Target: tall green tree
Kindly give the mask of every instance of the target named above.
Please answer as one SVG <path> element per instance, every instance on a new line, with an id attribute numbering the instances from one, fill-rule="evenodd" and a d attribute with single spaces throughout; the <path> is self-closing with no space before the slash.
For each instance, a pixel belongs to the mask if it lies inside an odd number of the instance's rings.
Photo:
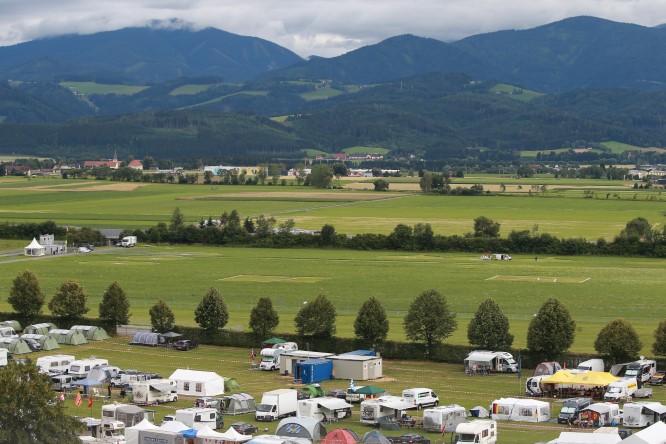
<path id="1" fill-rule="evenodd" d="M 217 288 L 211 287 L 199 304 L 195 311 L 195 320 L 199 326 L 209 334 L 213 334 L 228 323 L 229 315 L 227 307 Z"/>
<path id="2" fill-rule="evenodd" d="M 360 308 L 357 316 L 354 322 L 354 331 L 356 337 L 363 340 L 369 344 L 375 346 L 386 339 L 389 329 L 389 321 L 385 309 L 377 298 L 372 296 L 363 303 Z"/>
<path id="3" fill-rule="evenodd" d="M 625 320 L 620 318 L 609 322 L 600 331 L 594 343 L 595 350 L 607 359 L 612 363 L 617 363 L 624 362 L 636 359 L 639 355 L 642 345 L 638 335 L 632 324 Z"/>
<path id="4" fill-rule="evenodd" d="M 131 315 L 129 311 L 130 307 L 130 303 L 124 290 L 117 281 L 114 281 L 107 289 L 104 293 L 99 308 L 99 316 L 100 318 L 114 323 L 114 325 L 121 325 L 128 324 Z"/>
<path id="5" fill-rule="evenodd" d="M 182 212 L 179 207 L 176 207 L 173 211 L 171 216 L 170 223 L 170 229 L 172 230 L 176 230 L 183 227 L 185 222 L 184 214 Z"/>
<path id="6" fill-rule="evenodd" d="M 336 242 L 336 231 L 333 225 L 329 224 L 324 224 L 320 232 L 319 243 L 320 247 L 334 246 Z"/>
<path id="7" fill-rule="evenodd" d="M 657 328 L 654 333 L 655 341 L 652 346 L 652 352 L 657 356 L 666 356 L 666 320 L 659 323 Z"/>
<path id="8" fill-rule="evenodd" d="M 324 295 L 318 295 L 313 301 L 306 303 L 298 312 L 294 320 L 297 333 L 301 336 L 309 336 L 326 338 L 333 336 L 336 332 L 336 327 L 335 323 L 337 314 L 334 306 L 330 300 Z"/>
<path id="9" fill-rule="evenodd" d="M 554 360 L 567 351 L 574 341 L 575 337 L 575 322 L 571 317 L 569 310 L 557 298 L 548 298 L 541 307 L 539 311 L 532 319 L 528 327 L 527 342 L 528 349 L 535 354 L 549 360 Z"/>
<path id="10" fill-rule="evenodd" d="M 175 315 L 168 305 L 161 299 L 151 308 L 150 307 L 149 313 L 153 330 L 160 333 L 165 333 L 170 331 L 173 329 L 175 321 Z"/>
<path id="11" fill-rule="evenodd" d="M 474 219 L 474 237 L 499 237 L 500 224 L 484 216 L 481 216 Z"/>
<path id="12" fill-rule="evenodd" d="M 268 297 L 261 297 L 258 301 L 256 306 L 251 311 L 250 315 L 249 326 L 256 338 L 260 340 L 264 340 L 272 336 L 279 323 L 279 316 L 277 312 L 274 308 L 271 299 Z"/>
<path id="13" fill-rule="evenodd" d="M 470 344 L 478 348 L 493 350 L 506 350 L 510 349 L 513 343 L 514 336 L 509 331 L 509 321 L 506 315 L 504 315 L 499 306 L 494 300 L 489 298 L 481 303 L 473 318 L 468 325 L 467 336 Z"/>
<path id="14" fill-rule="evenodd" d="M 8 300 L 14 311 L 21 315 L 24 319 L 29 320 L 41 313 L 45 300 L 45 296 L 41 289 L 38 278 L 30 271 L 27 270 L 19 273 L 13 281 Z"/>
<path id="15" fill-rule="evenodd" d="M 310 174 L 310 184 L 317 188 L 328 188 L 331 186 L 333 175 L 333 171 L 329 165 L 325 164 L 320 164 L 313 167 Z"/>
<path id="16" fill-rule="evenodd" d="M 84 288 L 75 280 L 68 280 L 63 282 L 50 301 L 48 307 L 54 316 L 71 319 L 80 317 L 86 314 L 90 310 L 87 306 L 88 295 Z"/>
<path id="17" fill-rule="evenodd" d="M 414 244 L 417 250 L 430 250 L 434 248 L 434 234 L 431 225 L 428 223 L 418 223 L 414 226 L 413 233 Z"/>
<path id="18" fill-rule="evenodd" d="M 8 365 L 0 368 L 0 436 L 0 443 L 22 444 L 45 443 L 72 444 L 81 443 L 78 435 L 82 428 L 82 423 L 68 412 L 63 402 L 54 400 L 54 396 L 49 376 L 40 372 L 33 362 L 21 363 L 10 361 Z"/>
<path id="19" fill-rule="evenodd" d="M 430 357 L 434 350 L 435 346 L 448 337 L 456 330 L 457 326 L 455 315 L 451 310 L 445 297 L 437 290 L 431 289 L 423 292 L 416 298 L 412 301 L 407 314 L 404 319 L 404 328 L 407 338 L 416 342 L 424 342 L 426 349 L 426 356 Z"/>

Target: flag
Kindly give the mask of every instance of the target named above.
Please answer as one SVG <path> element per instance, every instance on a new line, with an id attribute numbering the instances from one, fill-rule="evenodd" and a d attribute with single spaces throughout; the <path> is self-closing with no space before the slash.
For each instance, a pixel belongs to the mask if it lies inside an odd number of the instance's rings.
<path id="1" fill-rule="evenodd" d="M 89 399 L 88 403 L 88 407 L 89 409 L 92 408 L 93 402 L 93 397 L 91 393 Z"/>
<path id="2" fill-rule="evenodd" d="M 78 392 L 75 400 L 75 404 L 78 408 L 80 406 L 82 401 L 81 398 L 81 394 L 82 393 Z"/>
<path id="3" fill-rule="evenodd" d="M 60 397 L 60 401 L 64 401 L 65 400 L 65 396 L 64 392 L 65 391 L 61 392 Z"/>
<path id="4" fill-rule="evenodd" d="M 520 380 L 521 377 L 522 364 L 521 359 L 521 349 L 519 349 L 517 367 L 517 375 Z"/>
<path id="5" fill-rule="evenodd" d="M 256 357 L 254 350 L 252 349 L 251 351 L 250 358 L 253 362 L 255 359 L 255 355 Z"/>
<path id="6" fill-rule="evenodd" d="M 349 389 L 352 391 L 356 390 L 355 389 L 355 384 L 353 379 L 351 379 L 349 385 Z"/>

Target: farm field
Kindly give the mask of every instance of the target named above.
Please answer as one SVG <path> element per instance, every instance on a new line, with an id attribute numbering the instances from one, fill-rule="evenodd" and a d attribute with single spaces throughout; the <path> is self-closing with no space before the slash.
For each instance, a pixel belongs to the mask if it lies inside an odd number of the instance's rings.
<path id="1" fill-rule="evenodd" d="M 179 207 L 188 222 L 193 223 L 236 209 L 244 219 L 262 214 L 274 216 L 279 223 L 291 217 L 301 229 L 319 229 L 325 224 L 332 223 L 340 234 L 373 233 L 389 233 L 399 224 L 430 223 L 437 234 L 464 234 L 472 230 L 473 220 L 479 216 L 486 216 L 500 223 L 502 237 L 512 230 L 531 230 L 537 225 L 540 231 L 561 237 L 583 237 L 594 241 L 602 237 L 609 240 L 619 233 L 628 220 L 645 216 L 658 230 L 663 226 L 666 207 L 666 196 L 657 191 L 611 190 L 620 197 L 602 198 L 609 192 L 604 181 L 598 182 L 598 199 L 582 199 L 583 187 L 595 186 L 585 182 L 558 182 L 572 188 L 549 191 L 542 197 L 515 194 L 480 196 L 432 196 L 410 191 L 390 191 L 386 193 L 351 189 L 322 191 L 300 186 L 244 186 L 152 184 L 82 180 L 3 178 L 0 182 L 0 222 L 35 222 L 53 220 L 60 225 L 85 226 L 95 228 L 146 228 L 168 220 L 175 207 Z M 479 177 L 474 183 L 497 180 L 490 177 Z M 352 183 L 344 182 L 347 188 L 352 188 Z M 533 179 L 538 183 L 546 179 Z"/>
<path id="2" fill-rule="evenodd" d="M 405 340 L 402 321 L 412 300 L 423 291 L 433 288 L 443 292 L 458 318 L 458 329 L 446 342 L 467 345 L 467 324 L 482 301 L 490 297 L 496 300 L 510 320 L 515 347 L 525 348 L 527 327 L 532 316 L 548 297 L 557 297 L 568 307 L 577 323 L 576 340 L 571 351 L 593 352 L 593 343 L 600 329 L 611 320 L 622 316 L 633 323 L 643 342 L 643 354 L 650 355 L 654 329 L 666 316 L 666 307 L 662 304 L 665 261 L 660 259 L 597 257 L 541 257 L 515 255 L 512 261 L 483 261 L 475 254 L 429 254 L 402 252 L 377 252 L 307 249 L 276 249 L 140 245 L 131 249 L 115 247 L 98 248 L 92 253 L 28 258 L 21 256 L 0 255 L 0 294 L 8 295 L 14 276 L 29 268 L 39 279 L 48 301 L 65 279 L 77 279 L 89 293 L 90 315 L 96 315 L 103 291 L 114 281 L 118 281 L 131 299 L 132 324 L 150 325 L 148 311 L 161 297 L 171 308 L 179 325 L 195 325 L 193 311 L 211 286 L 220 290 L 230 311 L 230 319 L 226 329 L 248 331 L 249 314 L 259 297 L 270 297 L 281 318 L 277 332 L 294 332 L 293 318 L 304 302 L 324 293 L 331 299 L 337 310 L 337 336 L 353 338 L 353 323 L 361 303 L 372 295 L 378 296 L 388 313 L 390 322 L 389 339 Z M 0 299 L 0 310 L 10 312 L 11 308 L 4 297 Z"/>
<path id="3" fill-rule="evenodd" d="M 279 376 L 277 372 L 250 371 L 249 350 L 232 348 L 205 346 L 186 352 L 179 352 L 172 349 L 128 346 L 128 337 L 118 337 L 111 340 L 78 346 L 64 346 L 57 353 L 73 354 L 79 359 L 94 356 L 108 359 L 111 364 L 116 366 L 156 372 L 167 378 L 177 368 L 218 372 L 222 376 L 236 379 L 242 392 L 250 393 L 258 402 L 263 392 L 277 388 L 300 387 L 292 384 L 291 377 Z M 522 395 L 526 378 L 533 373 L 525 369 L 520 380 L 514 375 L 468 376 L 463 373 L 462 365 L 421 362 L 384 360 L 383 365 L 384 378 L 370 383 L 386 390 L 391 394 L 399 395 L 403 389 L 411 387 L 428 387 L 436 391 L 442 405 L 457 403 L 468 409 L 478 405 L 487 407 L 494 399 Z M 551 422 L 536 424 L 500 421 L 498 443 L 503 444 L 531 444 L 556 438 L 566 426 Z M 89 410 L 84 402 L 82 407 L 76 409 L 73 395 L 67 395 L 66 404 L 72 415 L 100 417 L 103 399 L 94 398 L 93 407 Z M 146 407 L 156 411 L 156 423 L 160 423 L 164 415 L 173 414 L 176 408 L 193 407 L 194 397 L 180 397 L 177 402 L 164 405 Z M 369 426 L 360 424 L 359 406 L 355 404 L 352 417 L 337 424 L 328 426 L 328 430 L 337 427 L 351 428 L 360 435 L 370 430 Z M 224 416 L 225 428 L 234 422 L 246 421 L 268 429 L 267 433 L 274 433 L 278 423 L 257 423 L 252 414 L 236 416 Z M 334 380 L 322 382 L 323 389 L 348 388 L 349 380 Z M 561 405 L 556 398 L 541 398 L 551 404 L 551 417 L 556 418 Z M 666 387 L 655 387 L 653 400 L 666 402 Z M 431 441 L 448 443 L 450 438 L 448 432 L 444 438 L 438 433 L 424 433 Z M 390 436 L 396 436 L 406 431 L 383 432 Z M 420 411 L 409 411 L 420 422 Z M 28 355 L 33 359 L 48 352 Z M 116 391 L 113 398 L 115 402 L 120 400 Z M 100 389 L 101 393 L 106 394 L 106 389 Z"/>

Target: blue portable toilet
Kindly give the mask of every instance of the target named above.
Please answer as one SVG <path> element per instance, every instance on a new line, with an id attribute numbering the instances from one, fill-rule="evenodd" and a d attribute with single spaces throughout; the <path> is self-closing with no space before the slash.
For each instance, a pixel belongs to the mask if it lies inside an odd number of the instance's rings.
<path id="1" fill-rule="evenodd" d="M 301 380 L 302 383 L 307 384 L 315 383 L 332 379 L 333 365 L 332 361 L 324 359 L 312 359 L 296 363 L 294 376 L 296 380 Z"/>
<path id="2" fill-rule="evenodd" d="M 376 356 L 376 352 L 373 350 L 357 350 L 349 352 L 343 353 L 341 354 L 343 355 L 347 355 L 366 356 Z"/>

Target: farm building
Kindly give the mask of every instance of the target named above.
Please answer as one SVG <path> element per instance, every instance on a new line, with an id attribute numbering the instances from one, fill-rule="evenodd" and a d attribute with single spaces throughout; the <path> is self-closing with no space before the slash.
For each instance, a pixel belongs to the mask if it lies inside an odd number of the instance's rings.
<path id="1" fill-rule="evenodd" d="M 312 359 L 318 359 L 329 358 L 335 354 L 331 353 L 328 353 L 298 350 L 292 350 L 280 355 L 280 359 L 279 370 L 281 375 L 295 375 L 295 368 L 296 364 L 305 361 Z"/>
<path id="2" fill-rule="evenodd" d="M 17 337 L 15 338 L 0 338 L 0 348 L 4 348 L 10 353 L 14 355 L 31 353 L 31 349 L 25 341 Z"/>
<path id="3" fill-rule="evenodd" d="M 544 422 L 550 420 L 550 405 L 546 402 L 530 399 L 502 398 L 491 403 L 491 418 L 495 420 L 507 420 L 531 422 Z"/>
<path id="4" fill-rule="evenodd" d="M 39 343 L 42 347 L 42 350 L 46 351 L 50 350 L 59 349 L 60 347 L 57 342 L 54 338 L 48 335 L 34 334 L 24 334 L 20 337 L 23 339 L 33 339 Z"/>
<path id="5" fill-rule="evenodd" d="M 223 397 L 223 413 L 226 415 L 237 415 L 254 412 L 256 411 L 256 404 L 255 400 L 251 395 L 244 393 L 239 393 Z"/>
<path id="6" fill-rule="evenodd" d="M 23 331 L 24 334 L 33 334 L 48 335 L 50 331 L 57 328 L 55 324 L 51 323 L 41 323 L 37 324 L 27 325 Z"/>
<path id="7" fill-rule="evenodd" d="M 15 320 L 6 320 L 8 321 L 4 321 L 0 322 L 0 327 L 11 327 L 17 332 L 22 330 L 19 322 Z"/>
<path id="8" fill-rule="evenodd" d="M 333 364 L 332 361 L 324 359 L 312 359 L 296 363 L 294 369 L 294 379 L 306 384 L 311 384 L 332 379 Z"/>
<path id="9" fill-rule="evenodd" d="M 177 387 L 177 394 L 181 395 L 200 396 L 215 396 L 224 394 L 224 378 L 214 372 L 189 370 L 183 369 L 178 369 L 168 378 L 173 381 L 176 381 Z"/>
<path id="10" fill-rule="evenodd" d="M 337 379 L 343 379 L 366 380 L 377 379 L 383 377 L 383 371 L 382 358 L 375 356 L 368 356 L 352 354 L 344 354 L 327 358 L 333 361 L 333 376 Z"/>
<path id="11" fill-rule="evenodd" d="M 48 334 L 56 340 L 58 344 L 73 345 L 80 345 L 85 344 L 88 342 L 83 334 L 79 331 L 68 330 L 62 329 L 52 329 Z"/>
<path id="12" fill-rule="evenodd" d="M 166 341 L 164 337 L 160 333 L 146 332 L 136 332 L 133 337 L 129 344 L 132 345 L 137 345 L 154 346 L 165 345 Z"/>
<path id="13" fill-rule="evenodd" d="M 70 330 L 79 331 L 83 334 L 88 341 L 105 340 L 110 338 L 104 329 L 100 327 L 94 326 L 75 325 L 70 328 Z"/>
<path id="14" fill-rule="evenodd" d="M 326 429 L 323 423 L 315 418 L 307 417 L 289 417 L 281 420 L 276 431 L 276 435 L 283 437 L 304 438 L 314 442 L 320 441 L 327 433 Z"/>

